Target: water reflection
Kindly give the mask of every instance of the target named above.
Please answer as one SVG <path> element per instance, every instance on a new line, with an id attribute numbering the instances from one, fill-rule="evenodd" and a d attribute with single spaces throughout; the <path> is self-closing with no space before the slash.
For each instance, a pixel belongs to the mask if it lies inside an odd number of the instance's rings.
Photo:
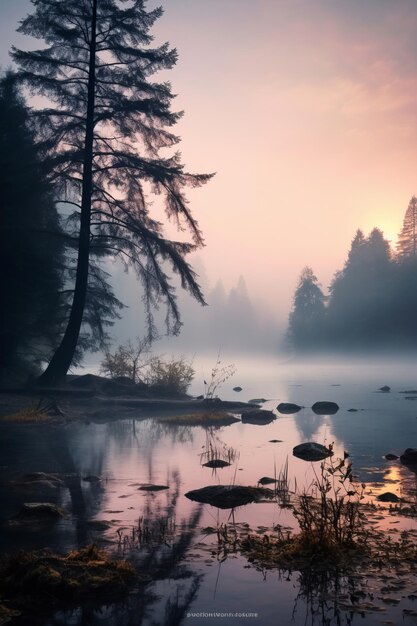
<path id="1" fill-rule="evenodd" d="M 401 454 L 405 448 L 417 444 L 417 412 L 396 390 L 391 376 L 379 370 L 370 381 L 361 372 L 352 378 L 349 373 L 312 371 L 305 378 L 286 382 L 285 373 L 272 370 L 268 381 L 266 368 L 261 369 L 263 379 L 256 380 L 253 365 L 247 380 L 239 376 L 243 399 L 262 396 L 275 399 L 264 408 L 275 408 L 280 400 L 311 407 L 316 400 L 336 401 L 341 408 L 334 416 L 320 416 L 305 408 L 293 416 L 279 416 L 275 422 L 265 426 L 237 423 L 219 429 L 171 425 L 154 419 L 114 421 L 109 423 L 73 424 L 64 429 L 12 425 L 0 433 L 1 476 L 0 493 L 3 518 L 14 516 L 23 502 L 46 501 L 65 507 L 72 515 L 43 533 L 1 532 L 0 551 L 48 546 L 63 550 L 93 541 L 106 541 L 109 549 L 133 558 L 141 569 L 151 574 L 153 582 L 140 589 L 124 603 L 108 607 L 88 607 L 56 615 L 41 623 L 50 625 L 88 625 L 184 624 L 186 610 L 260 610 L 259 624 L 286 623 L 348 624 L 360 621 L 359 614 L 349 608 L 354 597 L 362 605 L 371 600 L 360 596 L 368 591 L 362 578 L 328 577 L 324 574 L 259 571 L 236 552 L 217 553 L 212 537 L 200 534 L 203 527 L 218 527 L 229 521 L 230 512 L 186 501 L 185 492 L 214 484 L 256 486 L 261 476 L 277 476 L 288 460 L 288 482 L 293 492 L 295 479 L 299 489 L 311 484 L 313 475 L 310 464 L 292 457 L 292 447 L 306 440 L 335 444 L 336 457 L 349 450 L 357 480 L 367 480 L 370 501 L 384 489 L 403 497 L 402 507 L 416 507 L 417 476 L 397 461 L 385 461 L 386 452 Z M 278 524 L 285 527 L 292 523 L 291 515 L 275 502 L 242 506 L 234 512 L 236 524 L 262 530 Z M 30 472 L 56 473 L 61 483 L 35 486 L 17 482 Z M 378 505 L 379 526 L 391 529 L 394 522 L 401 528 L 413 525 L 408 517 L 390 517 L 387 505 Z M 201 463 L 211 452 L 232 464 L 213 473 Z M 142 492 L 137 487 L 144 482 L 169 486 L 162 492 Z M 98 534 L 89 523 L 94 520 L 108 523 L 108 529 Z M 392 386 L 391 394 L 377 394 L 373 391 L 388 381 Z M 381 622 L 381 617 L 365 612 L 366 624 Z M 416 384 L 405 380 L 402 388 L 414 388 Z M 83 480 L 95 476 L 97 480 Z"/>

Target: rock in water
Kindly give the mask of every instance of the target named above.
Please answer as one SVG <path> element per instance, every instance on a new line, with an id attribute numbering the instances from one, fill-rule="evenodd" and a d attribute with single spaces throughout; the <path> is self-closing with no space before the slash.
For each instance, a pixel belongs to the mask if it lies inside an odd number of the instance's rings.
<path id="1" fill-rule="evenodd" d="M 280 413 L 285 414 L 294 414 L 300 411 L 302 407 L 296 404 L 292 403 L 280 403 L 277 407 L 277 409 Z"/>
<path id="2" fill-rule="evenodd" d="M 407 448 L 404 452 L 400 457 L 400 460 L 403 465 L 410 466 L 417 466 L 417 449 L 413 448 Z"/>
<path id="3" fill-rule="evenodd" d="M 266 425 L 277 419 L 275 415 L 272 411 L 261 409 L 256 409 L 254 410 L 249 410 L 242 413 L 241 416 L 242 423 L 247 423 L 261 425 Z"/>
<path id="4" fill-rule="evenodd" d="M 32 502 L 30 503 L 24 503 L 17 516 L 15 516 L 19 519 L 50 520 L 54 521 L 67 516 L 69 514 L 64 509 L 52 503 L 46 502 Z"/>
<path id="5" fill-rule="evenodd" d="M 237 386 L 233 388 L 233 391 L 237 392 L 241 392 L 242 391 L 242 387 L 238 386 Z"/>
<path id="6" fill-rule="evenodd" d="M 259 479 L 258 484 L 265 485 L 275 483 L 279 482 L 277 480 L 277 479 L 269 477 L 261 477 L 263 478 Z"/>
<path id="7" fill-rule="evenodd" d="M 400 498 L 395 494 L 391 492 L 385 492 L 377 496 L 377 500 L 381 501 L 382 502 L 399 502 Z"/>
<path id="8" fill-rule="evenodd" d="M 397 460 L 399 457 L 396 455 L 391 453 L 387 453 L 384 458 L 387 460 Z"/>
<path id="9" fill-rule="evenodd" d="M 203 466 L 211 468 L 223 468 L 231 465 L 230 463 L 220 459 L 213 459 L 203 464 Z"/>
<path id="10" fill-rule="evenodd" d="M 274 494 L 273 490 L 257 487 L 213 485 L 187 492 L 185 496 L 191 500 L 202 503 L 206 503 L 221 509 L 228 509 L 258 501 L 263 498 L 272 498 Z"/>
<path id="11" fill-rule="evenodd" d="M 143 484 L 137 489 L 144 491 L 158 491 L 168 489 L 168 486 L 164 485 L 147 484 Z"/>
<path id="12" fill-rule="evenodd" d="M 90 475 L 83 477 L 82 481 L 93 483 L 97 483 L 101 482 L 101 478 L 99 476 L 93 475 Z"/>
<path id="13" fill-rule="evenodd" d="M 389 386 L 385 385 L 378 389 L 379 391 L 384 392 L 386 393 L 391 391 L 391 388 Z"/>
<path id="14" fill-rule="evenodd" d="M 293 455 L 303 460 L 310 461 L 319 461 L 324 459 L 332 455 L 333 453 L 330 449 L 321 444 L 313 442 L 308 442 L 297 445 L 293 449 Z"/>
<path id="15" fill-rule="evenodd" d="M 335 402 L 325 401 L 318 401 L 311 407 L 314 413 L 321 415 L 331 415 L 335 414 L 339 410 L 339 406 Z"/>

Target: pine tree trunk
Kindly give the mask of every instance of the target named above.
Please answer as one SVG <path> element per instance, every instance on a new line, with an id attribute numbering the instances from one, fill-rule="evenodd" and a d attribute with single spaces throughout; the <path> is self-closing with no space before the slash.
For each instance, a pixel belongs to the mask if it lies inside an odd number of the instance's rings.
<path id="1" fill-rule="evenodd" d="M 90 229 L 91 213 L 94 123 L 95 91 L 96 41 L 97 0 L 93 0 L 91 27 L 91 38 L 89 56 L 89 70 L 86 123 L 83 166 L 81 215 L 76 276 L 74 296 L 68 324 L 63 338 L 44 373 L 38 379 L 39 384 L 48 386 L 56 384 L 65 377 L 72 363 L 77 345 L 84 311 L 88 284 L 90 244 Z"/>

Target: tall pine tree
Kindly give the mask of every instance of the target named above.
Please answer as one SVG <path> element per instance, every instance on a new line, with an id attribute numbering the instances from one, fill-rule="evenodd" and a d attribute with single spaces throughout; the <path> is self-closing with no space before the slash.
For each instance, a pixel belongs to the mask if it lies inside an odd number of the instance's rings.
<path id="1" fill-rule="evenodd" d="M 290 314 L 289 320 L 288 335 L 290 342 L 298 349 L 304 350 L 313 349 L 320 346 L 323 339 L 324 326 L 326 311 L 325 302 L 326 298 L 321 289 L 318 280 L 313 271 L 310 267 L 306 267 L 302 270 L 294 296 L 293 308 Z"/>
<path id="2" fill-rule="evenodd" d="M 181 283 L 200 302 L 205 303 L 196 276 L 184 256 L 203 243 L 200 230 L 189 209 L 184 193 L 185 187 L 199 187 L 211 177 L 186 173 L 179 154 L 161 157 L 160 150 L 174 147 L 179 138 L 170 131 L 181 115 L 171 111 L 172 92 L 169 84 L 150 80 L 155 71 L 173 68 L 178 54 L 167 44 L 151 47 L 153 38 L 149 31 L 162 13 L 162 9 L 146 10 L 146 0 L 133 0 L 129 6 L 119 0 L 32 0 L 36 10 L 23 21 L 18 31 L 45 41 L 46 47 L 27 52 L 14 48 L 12 55 L 20 70 L 18 78 L 33 91 L 48 98 L 50 106 L 36 111 L 37 132 L 51 172 L 51 180 L 60 191 L 60 199 L 71 202 L 80 219 L 75 290 L 69 321 L 64 338 L 40 380 L 47 384 L 55 383 L 66 374 L 74 357 L 85 309 L 91 255 L 95 253 L 117 256 L 134 268 L 145 289 L 146 312 L 149 328 L 153 327 L 152 307 L 164 299 L 175 328 L 180 320 L 174 288 L 167 272 L 166 263 L 179 275 Z M 151 216 L 149 196 L 152 192 L 162 197 L 162 203 L 168 217 L 174 220 L 181 229 L 188 229 L 193 237 L 189 244 L 165 238 L 161 223 Z"/>
<path id="3" fill-rule="evenodd" d="M 417 257 L 417 198 L 413 195 L 410 201 L 404 217 L 402 229 L 398 237 L 397 250 L 399 257 L 404 258 Z"/>

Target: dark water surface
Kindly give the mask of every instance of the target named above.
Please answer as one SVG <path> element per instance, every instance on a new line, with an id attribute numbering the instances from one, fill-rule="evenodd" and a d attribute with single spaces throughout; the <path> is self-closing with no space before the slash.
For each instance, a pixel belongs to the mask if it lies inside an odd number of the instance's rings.
<path id="1" fill-rule="evenodd" d="M 230 522 L 232 512 L 192 502 L 183 495 L 189 490 L 213 484 L 256 485 L 261 476 L 275 476 L 288 461 L 289 489 L 308 487 L 314 477 L 312 465 L 292 456 L 292 447 L 306 440 L 333 444 L 337 455 L 349 450 L 356 477 L 367 483 L 367 499 L 388 490 L 401 495 L 416 489 L 415 475 L 401 464 L 383 459 L 387 452 L 399 455 L 408 447 L 417 447 L 417 400 L 405 399 L 417 394 L 400 392 L 417 389 L 417 361 L 380 359 L 366 362 L 313 362 L 302 364 L 265 359 L 235 360 L 237 374 L 218 391 L 221 398 L 245 400 L 266 397 L 265 408 L 275 409 L 279 402 L 294 402 L 307 407 L 319 400 L 337 401 L 341 409 L 334 416 L 317 416 L 309 407 L 292 416 L 282 416 L 267 426 L 237 423 L 220 429 L 168 426 L 151 419 L 113 421 L 106 423 L 77 423 L 65 427 L 3 426 L 0 433 L 2 519 L 15 515 L 23 502 L 47 500 L 66 508 L 72 515 L 43 532 L 9 528 L 0 534 L 0 549 L 3 554 L 21 548 L 51 547 L 61 551 L 92 541 L 107 541 L 108 550 L 134 559 L 155 581 L 133 595 L 122 605 L 98 608 L 90 607 L 21 624 L 73 625 L 206 624 L 355 624 L 412 623 L 417 618 L 403 614 L 403 609 L 417 609 L 417 603 L 408 597 L 413 589 L 395 596 L 401 601 L 395 607 L 377 600 L 378 593 L 370 579 L 314 580 L 295 572 L 260 571 L 243 557 L 218 551 L 216 536 L 203 533 L 202 529 Z M 247 524 L 251 528 L 295 525 L 292 515 L 273 501 L 238 507 L 232 516 L 237 525 Z M 340 608 L 335 599 L 364 592 L 383 612 L 360 615 Z M 63 484 L 39 486 L 38 491 L 19 483 L 19 477 L 31 472 L 58 473 Z M 232 459 L 231 466 L 215 472 L 201 465 L 209 447 Z M 388 532 L 394 528 L 416 528 L 413 519 L 394 517 L 384 512 L 378 524 Z M 197 374 L 192 391 L 197 394 L 203 392 L 203 378 L 209 376 L 212 362 L 195 362 Z M 160 492 L 143 492 L 137 488 L 142 482 L 169 486 Z M 94 519 L 109 523 L 104 533 L 89 523 Z M 138 529 L 138 519 L 149 535 L 140 539 L 131 530 Z M 389 394 L 377 391 L 383 384 L 391 387 Z M 239 394 L 231 390 L 236 384 L 244 388 Z M 83 479 L 97 475 L 99 481 Z"/>

